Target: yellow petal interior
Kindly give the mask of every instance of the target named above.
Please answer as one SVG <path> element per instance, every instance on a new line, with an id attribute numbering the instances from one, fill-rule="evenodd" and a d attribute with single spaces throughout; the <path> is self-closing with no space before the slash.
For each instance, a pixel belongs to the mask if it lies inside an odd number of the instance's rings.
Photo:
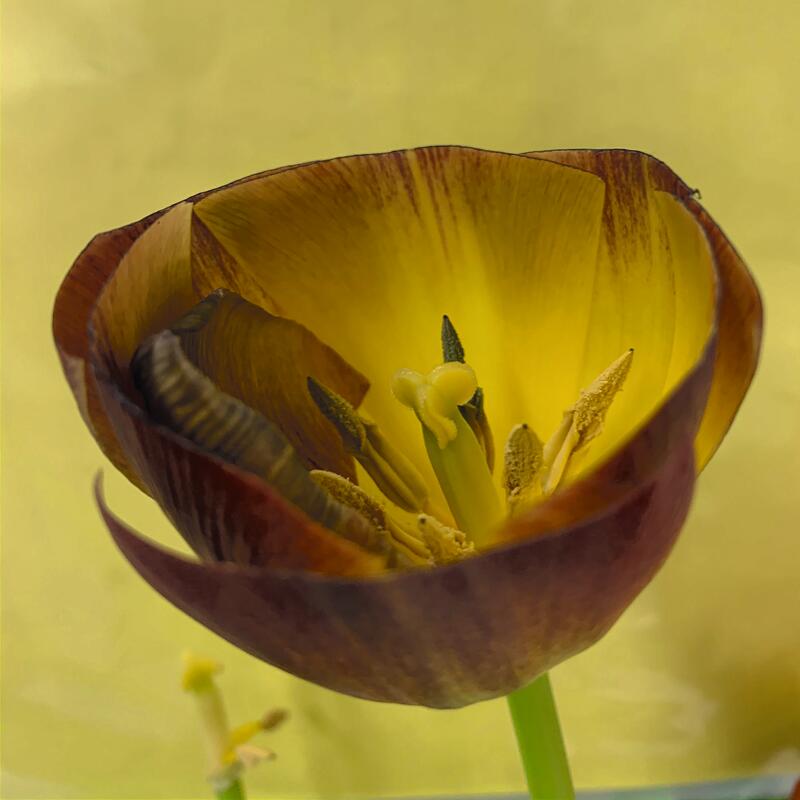
<path id="1" fill-rule="evenodd" d="M 546 438 L 582 388 L 627 347 L 636 347 L 637 359 L 625 389 L 608 414 L 605 429 L 575 471 L 586 470 L 620 444 L 655 408 L 699 357 L 713 321 L 713 266 L 703 235 L 689 213 L 671 196 L 646 189 L 626 212 L 624 229 L 609 237 L 604 181 L 587 172 L 535 159 L 461 148 L 430 148 L 375 156 L 358 156 L 315 164 L 253 180 L 213 194 L 196 204 L 196 214 L 239 264 L 236 290 L 252 301 L 304 323 L 352 362 L 373 382 L 364 407 L 422 465 L 425 460 L 417 426 L 390 397 L 391 376 L 398 367 L 428 370 L 441 360 L 438 332 L 444 312 L 454 321 L 486 397 L 486 408 L 496 435 L 502 437 L 516 424 L 525 421 Z"/>

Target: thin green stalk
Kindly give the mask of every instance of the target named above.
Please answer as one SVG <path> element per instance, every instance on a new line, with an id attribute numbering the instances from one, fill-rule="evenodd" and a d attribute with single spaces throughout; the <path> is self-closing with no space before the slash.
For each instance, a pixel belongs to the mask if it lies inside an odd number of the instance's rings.
<path id="1" fill-rule="evenodd" d="M 224 789 L 216 792 L 216 796 L 217 800 L 245 800 L 246 796 L 241 781 L 235 780 Z"/>
<path id="2" fill-rule="evenodd" d="M 575 795 L 555 704 L 548 675 L 544 674 L 527 686 L 510 694 L 507 698 L 516 734 L 531 800 L 574 800 Z"/>

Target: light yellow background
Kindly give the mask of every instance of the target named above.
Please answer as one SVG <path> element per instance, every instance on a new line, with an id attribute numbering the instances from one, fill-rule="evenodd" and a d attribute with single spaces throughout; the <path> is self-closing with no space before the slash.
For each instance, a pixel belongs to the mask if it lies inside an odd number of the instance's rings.
<path id="1" fill-rule="evenodd" d="M 180 651 L 189 646 L 226 662 L 225 688 L 235 722 L 275 703 L 290 708 L 293 720 L 269 740 L 280 756 L 248 780 L 253 797 L 308 798 L 522 790 L 522 777 L 502 700 L 452 712 L 382 706 L 346 698 L 299 681 L 234 650 L 163 601 L 136 576 L 114 549 L 90 498 L 91 477 L 103 466 L 113 508 L 148 532 L 178 542 L 156 508 L 105 464 L 80 419 L 59 368 L 49 332 L 53 297 L 69 265 L 93 233 L 123 224 L 200 190 L 270 167 L 336 155 L 438 143 L 457 143 L 510 151 L 544 148 L 625 146 L 662 156 L 694 187 L 746 257 L 763 289 L 768 317 L 764 357 L 754 387 L 730 436 L 701 480 L 691 519 L 669 564 L 603 642 L 553 673 L 577 783 L 582 787 L 636 785 L 800 770 L 800 457 L 799 412 L 800 190 L 799 15 L 795 2 L 682 2 L 472 1 L 337 2 L 153 0 L 7 0 L 3 6 L 3 652 L 3 791 L 5 797 L 205 797 L 203 757 L 192 705 L 177 687 Z"/>

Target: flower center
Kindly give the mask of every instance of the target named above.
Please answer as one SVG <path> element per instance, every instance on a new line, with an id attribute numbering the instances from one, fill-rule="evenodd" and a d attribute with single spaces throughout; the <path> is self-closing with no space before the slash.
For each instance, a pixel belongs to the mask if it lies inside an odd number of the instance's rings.
<path id="1" fill-rule="evenodd" d="M 465 361 L 464 349 L 451 321 L 445 315 L 442 327 L 443 362 L 426 375 L 410 369 L 400 369 L 392 380 L 392 392 L 398 401 L 413 410 L 420 422 L 427 454 L 457 527 L 444 524 L 430 506 L 429 495 L 420 476 L 413 466 L 379 434 L 377 426 L 371 422 L 372 438 L 381 437 L 381 453 L 371 446 L 363 419 L 342 398 L 309 378 L 309 389 L 320 409 L 340 431 L 342 439 L 388 499 L 408 511 L 421 512 L 416 528 L 429 552 L 431 563 L 441 563 L 469 555 L 492 541 L 493 531 L 505 517 L 492 478 L 494 448 L 483 404 L 484 397 L 474 370 Z M 517 425 L 509 434 L 504 451 L 503 485 L 506 496 L 506 514 L 516 516 L 556 490 L 563 481 L 570 465 L 580 458 L 591 441 L 601 433 L 603 422 L 614 397 L 621 389 L 632 363 L 633 350 L 629 349 L 601 373 L 579 396 L 574 405 L 564 411 L 561 423 L 545 445 L 526 423 Z M 356 509 L 361 501 L 339 494 L 339 499 Z M 383 511 L 382 524 L 391 528 L 392 513 Z M 358 488 L 350 484 L 352 493 Z"/>
<path id="2" fill-rule="evenodd" d="M 603 421 L 630 368 L 633 350 L 626 351 L 601 374 L 563 414 L 562 422 L 545 445 L 526 423 L 512 429 L 504 447 L 502 483 L 506 498 L 505 510 L 493 479 L 494 443 L 478 378 L 466 360 L 464 348 L 449 317 L 444 316 L 441 334 L 443 362 L 426 374 L 407 369 L 398 370 L 392 382 L 392 393 L 419 418 L 426 452 L 448 506 L 439 508 L 419 470 L 370 418 L 333 389 L 311 375 L 294 399 L 288 427 L 220 388 L 193 360 L 208 349 L 213 319 L 238 307 L 243 314 L 264 313 L 232 294 L 219 291 L 205 299 L 169 329 L 153 335 L 140 345 L 131 362 L 131 375 L 152 418 L 211 454 L 262 478 L 316 522 L 384 560 L 389 569 L 441 564 L 466 557 L 494 541 L 494 532 L 506 516 L 520 514 L 559 488 L 568 472 L 602 430 Z M 360 464 L 382 496 L 379 500 L 340 473 L 337 463 L 323 468 L 319 459 L 304 462 L 304 453 L 288 439 L 308 416 L 300 407 L 303 402 L 323 415 L 337 435 L 345 452 Z M 298 380 L 295 365 L 286 380 Z"/>

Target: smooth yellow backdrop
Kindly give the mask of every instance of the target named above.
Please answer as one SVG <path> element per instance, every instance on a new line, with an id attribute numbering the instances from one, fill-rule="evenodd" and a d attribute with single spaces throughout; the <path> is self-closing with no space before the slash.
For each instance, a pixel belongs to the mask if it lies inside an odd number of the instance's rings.
<path id="1" fill-rule="evenodd" d="M 644 149 L 663 158 L 694 186 L 745 256 L 764 291 L 768 322 L 764 355 L 756 383 L 730 436 L 702 478 L 689 524 L 669 563 L 606 639 L 553 673 L 577 783 L 583 787 L 636 785 L 800 771 L 800 506 L 799 364 L 800 236 L 799 14 L 795 0 L 654 2 L 411 0 L 388 2 L 260 0 L 7 0 L 3 5 L 3 428 L 2 719 L 3 797 L 206 797 L 201 746 L 192 706 L 178 688 L 179 654 L 187 646 L 226 662 L 223 685 L 236 722 L 275 703 L 291 709 L 292 721 L 268 740 L 280 756 L 248 779 L 253 797 L 320 798 L 522 790 L 522 778 L 505 704 L 497 700 L 454 712 L 382 706 L 347 698 L 301 682 L 236 651 L 167 604 L 142 582 L 115 551 L 92 502 L 89 483 L 102 465 L 112 507 L 144 530 L 174 544 L 178 539 L 153 505 L 104 462 L 80 419 L 59 368 L 49 332 L 52 297 L 71 262 L 93 233 L 125 223 L 190 194 L 265 168 L 335 155 L 438 143 L 457 143 L 502 150 L 617 146 Z"/>

